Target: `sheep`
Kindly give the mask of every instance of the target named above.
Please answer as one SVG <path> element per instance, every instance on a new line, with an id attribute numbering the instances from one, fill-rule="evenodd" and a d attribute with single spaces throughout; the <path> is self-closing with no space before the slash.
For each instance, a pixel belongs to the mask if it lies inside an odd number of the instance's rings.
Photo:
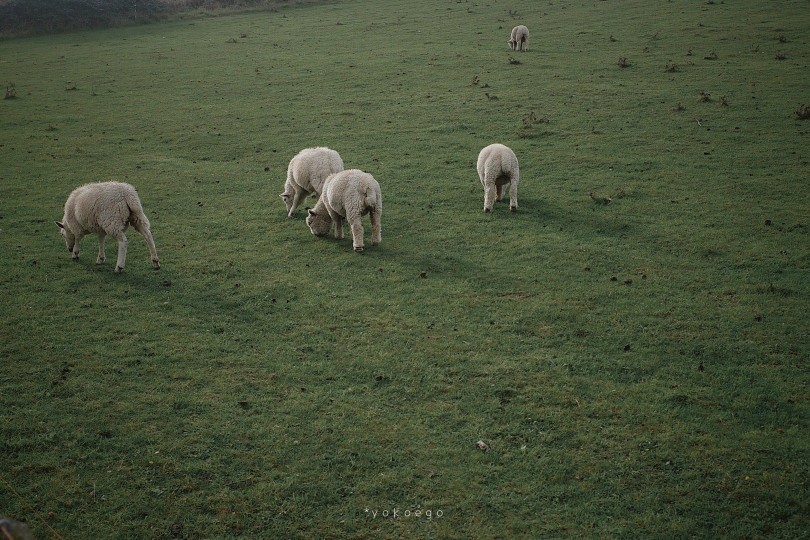
<path id="1" fill-rule="evenodd" d="M 130 224 L 145 238 L 151 257 L 152 267 L 157 270 L 160 266 L 148 219 L 144 213 L 138 194 L 132 185 L 113 181 L 87 184 L 79 187 L 70 194 L 66 202 L 62 221 L 56 223 L 74 260 L 79 258 L 79 245 L 83 237 L 90 233 L 97 233 L 99 248 L 96 264 L 101 264 L 106 260 L 105 247 L 105 240 L 108 235 L 116 239 L 118 246 L 118 254 L 115 273 L 119 273 L 124 269 L 128 242 L 124 232 Z"/>
<path id="2" fill-rule="evenodd" d="M 321 237 L 328 235 L 333 221 L 335 225 L 335 239 L 343 239 L 343 219 L 347 220 L 351 228 L 353 240 L 353 249 L 360 254 L 364 250 L 363 231 L 361 216 L 369 213 L 372 226 L 372 245 L 378 245 L 381 241 L 381 226 L 382 200 L 380 186 L 372 175 L 356 169 L 350 169 L 330 175 L 324 183 L 321 196 L 313 209 L 309 209 L 306 221 L 313 235 Z"/>
<path id="3" fill-rule="evenodd" d="M 26 523 L 5 517 L 0 515 L 0 536 L 5 539 L 16 540 L 33 540 L 34 537 Z"/>
<path id="4" fill-rule="evenodd" d="M 325 179 L 330 175 L 344 170 L 344 164 L 338 152 L 325 147 L 317 147 L 302 150 L 292 158 L 288 166 L 287 175 L 284 187 L 284 191 L 280 196 L 285 202 L 288 212 L 288 217 L 292 218 L 301 202 L 310 194 L 319 196 Z"/>
<path id="5" fill-rule="evenodd" d="M 509 184 L 510 210 L 514 212 L 518 209 L 517 190 L 519 179 L 519 167 L 517 157 L 511 149 L 504 145 L 495 143 L 483 148 L 479 154 L 477 162 L 477 171 L 484 190 L 484 212 L 490 212 L 495 201 L 503 198 L 505 184 Z"/>
<path id="6" fill-rule="evenodd" d="M 529 35 L 529 31 L 527 27 L 523 25 L 518 25 L 512 29 L 508 43 L 511 50 L 516 51 L 514 50 L 524 51 L 528 50 Z"/>

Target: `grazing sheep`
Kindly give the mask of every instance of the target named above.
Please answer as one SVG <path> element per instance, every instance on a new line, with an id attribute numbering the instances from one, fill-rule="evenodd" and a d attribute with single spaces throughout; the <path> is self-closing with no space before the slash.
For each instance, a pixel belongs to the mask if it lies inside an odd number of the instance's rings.
<path id="1" fill-rule="evenodd" d="M 354 250 L 359 253 L 364 249 L 361 215 L 369 214 L 372 227 L 372 246 L 381 243 L 381 225 L 382 203 L 380 186 L 372 175 L 356 169 L 352 169 L 330 175 L 324 183 L 322 193 L 315 207 L 309 210 L 306 222 L 313 234 L 317 236 L 328 235 L 333 221 L 335 225 L 335 239 L 343 239 L 343 220 L 346 219 L 351 227 Z"/>
<path id="2" fill-rule="evenodd" d="M 331 174 L 344 170 L 344 164 L 338 152 L 325 147 L 304 149 L 294 156 L 288 165 L 287 176 L 283 192 L 280 196 L 285 202 L 288 212 L 288 217 L 292 217 L 300 204 L 308 195 L 312 194 L 319 197 L 325 179 Z"/>
<path id="3" fill-rule="evenodd" d="M 484 190 L 484 212 L 490 212 L 495 201 L 503 198 L 505 184 L 509 184 L 510 210 L 514 212 L 518 209 L 517 192 L 519 177 L 519 167 L 517 157 L 511 149 L 501 144 L 496 143 L 483 148 L 479 154 L 477 162 L 477 171 Z"/>
<path id="4" fill-rule="evenodd" d="M 527 27 L 523 25 L 518 25 L 512 29 L 508 43 L 511 50 L 516 51 L 514 50 L 524 51 L 528 50 L 529 35 L 529 31 Z"/>
<path id="5" fill-rule="evenodd" d="M 97 233 L 99 248 L 96 264 L 105 262 L 105 240 L 108 235 L 114 237 L 118 244 L 118 254 L 115 272 L 119 273 L 124 269 L 128 242 L 124 232 L 130 224 L 145 238 L 151 257 L 153 269 L 159 269 L 160 265 L 150 228 L 150 224 L 144 212 L 135 188 L 129 184 L 117 182 L 104 182 L 84 185 L 74 190 L 66 200 L 63 222 L 56 222 L 74 260 L 79 257 L 79 245 L 83 237 L 90 233 Z"/>
<path id="6" fill-rule="evenodd" d="M 0 538 L 12 540 L 33 540 L 34 537 L 26 523 L 7 518 L 0 515 L 0 534 L 1 532 Z"/>

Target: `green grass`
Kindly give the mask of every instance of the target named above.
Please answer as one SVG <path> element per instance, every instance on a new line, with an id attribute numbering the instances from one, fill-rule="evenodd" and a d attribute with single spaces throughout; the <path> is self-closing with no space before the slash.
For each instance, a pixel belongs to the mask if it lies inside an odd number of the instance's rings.
<path id="1" fill-rule="evenodd" d="M 38 538 L 270 538 L 808 537 L 808 390 L 810 262 L 808 124 L 793 113 L 810 99 L 807 85 L 810 33 L 803 0 L 784 1 L 777 9 L 754 2 L 459 2 L 345 0 L 335 4 L 0 42 L 0 83 L 13 83 L 17 97 L 0 103 L 0 513 L 29 523 Z M 356 256 L 349 240 L 315 239 L 299 216 L 289 221 L 279 198 L 288 161 L 300 149 L 321 144 L 339 150 L 346 165 L 372 172 L 384 190 L 383 243 Z M 54 224 L 71 189 L 82 183 L 113 178 L 136 185 L 151 224 L 163 268 L 151 271 L 145 242 L 132 230 L 125 273 L 95 265 L 94 238 L 86 238 L 79 263 L 72 262 Z M 503 202 L 487 215 L 474 165 L 479 149 L 493 141 L 511 145 L 521 161 L 520 210 L 512 215 Z M 506 47 L 510 28 L 520 22 L 531 29 L 530 51 L 516 54 Z"/>

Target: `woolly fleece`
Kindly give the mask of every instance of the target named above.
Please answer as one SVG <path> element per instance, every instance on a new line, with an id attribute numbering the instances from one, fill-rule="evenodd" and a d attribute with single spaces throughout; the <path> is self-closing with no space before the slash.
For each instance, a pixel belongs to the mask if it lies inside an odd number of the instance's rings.
<path id="1" fill-rule="evenodd" d="M 129 184 L 117 182 L 104 182 L 84 185 L 74 190 L 67 199 L 64 210 L 64 216 L 61 222 L 56 222 L 74 260 L 79 258 L 79 245 L 83 237 L 90 233 L 97 233 L 99 248 L 96 264 L 105 262 L 105 236 L 113 236 L 118 244 L 118 254 L 115 272 L 119 273 L 124 269 L 128 242 L 124 232 L 130 224 L 145 238 L 151 257 L 153 268 L 159 269 L 160 265 L 150 228 L 150 224 L 144 212 L 135 188 Z"/>
<path id="2" fill-rule="evenodd" d="M 381 226 L 382 200 L 380 186 L 372 175 L 356 169 L 351 169 L 331 175 L 325 181 L 322 194 L 314 208 L 309 210 L 306 222 L 312 233 L 317 236 L 328 235 L 333 222 L 335 226 L 335 239 L 343 239 L 343 220 L 348 221 L 352 232 L 354 250 L 359 253 L 364 249 L 363 236 L 364 232 L 361 221 L 362 215 L 369 214 L 372 227 L 372 246 L 381 243 Z"/>
<path id="3" fill-rule="evenodd" d="M 529 31 L 527 27 L 523 25 L 518 25 L 512 29 L 508 43 L 511 50 L 528 51 Z"/>
<path id="4" fill-rule="evenodd" d="M 330 175 L 344 170 L 344 164 L 338 152 L 325 147 L 316 147 L 302 150 L 292 158 L 288 165 L 287 176 L 284 187 L 284 192 L 279 196 L 284 200 L 288 213 L 288 217 L 293 217 L 298 207 L 305 198 L 310 195 L 319 196 L 326 178 Z"/>
<path id="5" fill-rule="evenodd" d="M 484 212 L 490 212 L 496 200 L 501 200 L 504 193 L 504 186 L 509 183 L 510 211 L 516 211 L 518 207 L 517 194 L 517 189 L 519 181 L 519 167 L 517 157 L 511 149 L 504 145 L 496 143 L 483 148 L 479 154 L 477 162 L 477 171 L 484 190 Z"/>

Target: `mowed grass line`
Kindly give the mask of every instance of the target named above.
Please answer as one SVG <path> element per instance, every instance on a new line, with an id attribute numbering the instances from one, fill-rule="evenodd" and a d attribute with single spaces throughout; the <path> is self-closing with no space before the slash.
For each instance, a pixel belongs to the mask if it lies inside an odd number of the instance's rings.
<path id="1" fill-rule="evenodd" d="M 784 2 L 777 11 L 752 2 L 732 4 L 565 3 L 373 2 L 358 0 L 295 9 L 0 42 L 0 81 L 14 82 L 18 98 L 0 101 L 0 233 L 9 251 L 0 263 L 2 330 L 0 384 L 0 513 L 29 522 L 38 537 L 273 537 L 433 537 L 684 536 L 801 537 L 807 527 L 807 186 L 806 125 L 792 113 L 807 97 L 808 34 L 801 2 Z M 279 198 L 288 161 L 299 149 L 317 144 L 337 149 L 347 165 L 371 172 L 384 189 L 383 243 L 357 257 L 346 240 L 314 239 L 299 216 L 287 220 Z M 151 222 L 163 268 L 152 272 L 143 240 L 132 231 L 125 274 L 94 264 L 94 238 L 86 238 L 80 262 L 73 263 L 52 223 L 74 186 L 113 177 L 136 184 Z M 503 203 L 486 215 L 474 162 L 481 147 L 495 141 L 512 145 L 521 161 L 520 211 L 512 215 Z M 529 53 L 512 53 L 506 46 L 509 30 L 520 21 L 533 31 Z"/>

